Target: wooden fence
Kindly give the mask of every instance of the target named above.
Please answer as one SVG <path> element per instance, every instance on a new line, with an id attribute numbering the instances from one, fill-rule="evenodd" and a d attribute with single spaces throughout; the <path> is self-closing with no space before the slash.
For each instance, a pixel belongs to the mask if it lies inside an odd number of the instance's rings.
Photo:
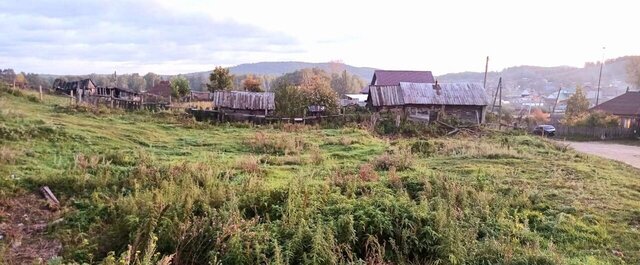
<path id="1" fill-rule="evenodd" d="M 591 127 L 578 127 L 568 126 L 560 124 L 553 124 L 556 129 L 556 137 L 563 138 L 577 138 L 598 140 L 613 139 L 619 139 L 632 138 L 637 135 L 638 128 L 625 128 L 613 127 L 609 128 Z"/>
<path id="2" fill-rule="evenodd" d="M 187 112 L 194 116 L 195 119 L 199 121 L 215 121 L 219 122 L 236 121 L 247 121 L 260 124 L 269 123 L 285 122 L 288 123 L 297 123 L 314 124 L 328 120 L 338 122 L 363 122 L 370 119 L 370 115 L 362 114 L 345 114 L 323 115 L 296 117 L 291 118 L 287 117 L 280 117 L 268 115 L 261 115 L 238 113 L 215 110 L 192 109 L 188 109 Z"/>

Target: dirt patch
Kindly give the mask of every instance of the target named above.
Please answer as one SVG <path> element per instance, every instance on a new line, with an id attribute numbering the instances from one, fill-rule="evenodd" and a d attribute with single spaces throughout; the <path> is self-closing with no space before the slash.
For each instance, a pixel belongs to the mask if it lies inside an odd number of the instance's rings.
<path id="1" fill-rule="evenodd" d="M 0 241 L 0 263 L 9 265 L 16 264 L 31 264 L 38 263 L 43 264 L 48 260 L 58 255 L 62 248 L 61 243 L 57 240 L 53 239 L 46 234 L 47 226 L 52 222 L 58 219 L 60 214 L 49 209 L 46 202 L 41 196 L 33 194 L 29 194 L 12 198 L 0 199 L 0 235 L 2 238 Z"/>

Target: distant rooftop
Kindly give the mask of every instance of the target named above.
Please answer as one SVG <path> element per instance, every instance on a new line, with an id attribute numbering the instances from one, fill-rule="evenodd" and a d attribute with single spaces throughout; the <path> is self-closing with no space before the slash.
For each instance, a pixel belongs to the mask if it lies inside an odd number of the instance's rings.
<path id="1" fill-rule="evenodd" d="M 385 86 L 391 86 L 398 85 L 402 82 L 413 83 L 434 83 L 435 80 L 431 71 L 421 71 L 399 70 L 375 70 L 374 74 L 371 81 L 370 85 Z M 369 86 L 362 88 L 361 93 L 368 93 Z"/>
<path id="2" fill-rule="evenodd" d="M 623 116 L 640 116 L 640 92 L 636 91 L 630 91 L 596 106 L 590 110 L 599 110 L 616 115 Z"/>

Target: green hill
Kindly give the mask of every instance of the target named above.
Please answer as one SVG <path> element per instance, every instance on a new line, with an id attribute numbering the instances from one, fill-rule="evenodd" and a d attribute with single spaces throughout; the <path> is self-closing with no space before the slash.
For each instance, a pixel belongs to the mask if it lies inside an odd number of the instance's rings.
<path id="1" fill-rule="evenodd" d="M 354 126 L 334 129 L 296 125 L 204 124 L 180 113 L 124 112 L 110 109 L 67 106 L 67 99 L 47 95 L 43 102 L 27 92 L 14 92 L 0 84 L 0 235 L 0 264 L 31 264 L 30 258 L 60 256 L 50 263 L 76 262 L 115 264 L 120 260 L 140 260 L 132 264 L 155 264 L 157 259 L 171 256 L 176 264 L 347 264 L 640 264 L 640 171 L 624 164 L 577 153 L 551 141 L 527 135 L 491 134 L 481 137 L 404 138 L 386 139 Z M 36 193 L 40 186 L 49 186 L 61 202 L 60 209 L 50 216 Z M 54 214 L 64 219 L 55 221 Z"/>

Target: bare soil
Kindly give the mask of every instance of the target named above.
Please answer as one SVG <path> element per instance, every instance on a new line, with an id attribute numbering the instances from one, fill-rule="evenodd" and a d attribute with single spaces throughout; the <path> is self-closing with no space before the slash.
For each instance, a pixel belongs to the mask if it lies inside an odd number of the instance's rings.
<path id="1" fill-rule="evenodd" d="M 637 168 L 640 168 L 640 146 L 636 146 L 617 144 L 602 142 L 566 142 L 573 148 L 577 151 L 602 157 L 619 161 L 623 162 Z"/>
<path id="2" fill-rule="evenodd" d="M 34 194 L 28 194 L 12 198 L 4 198 L 0 199 L 0 235 L 2 238 L 0 241 L 0 264 L 5 264 L 9 265 L 18 264 L 44 264 L 52 258 L 57 256 L 63 247 L 60 242 L 50 237 L 46 234 L 47 226 L 59 217 L 60 213 L 49 209 L 46 200 L 41 196 Z"/>

